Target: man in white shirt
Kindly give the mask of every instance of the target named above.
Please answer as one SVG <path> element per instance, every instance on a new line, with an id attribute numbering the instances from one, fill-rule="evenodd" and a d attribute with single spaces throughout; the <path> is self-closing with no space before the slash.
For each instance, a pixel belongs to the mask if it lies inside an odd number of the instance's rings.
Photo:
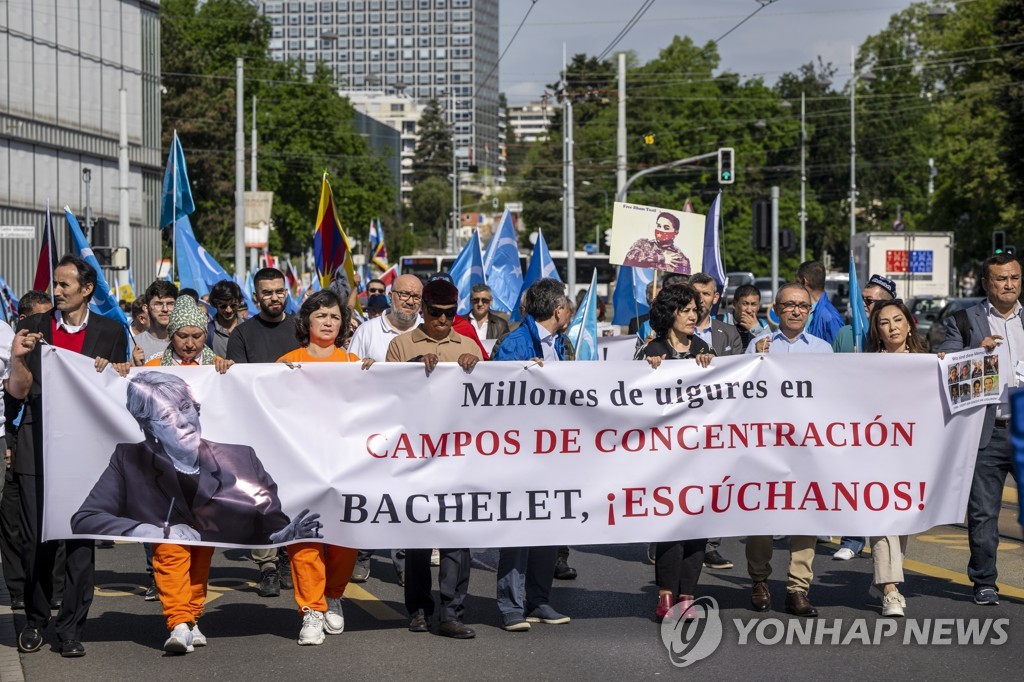
<path id="1" fill-rule="evenodd" d="M 413 275 L 405 274 L 396 279 L 390 292 L 391 308 L 386 314 L 371 319 L 359 326 L 353 334 L 348 350 L 361 358 L 371 358 L 379 362 L 385 362 L 388 347 L 393 339 L 417 327 L 423 321 L 419 313 L 421 305 L 423 285 L 419 278 Z"/>
<path id="2" fill-rule="evenodd" d="M 144 296 L 149 325 L 148 330 L 134 335 L 135 346 L 132 352 L 132 364 L 140 366 L 150 359 L 163 353 L 169 343 L 167 328 L 178 294 L 178 289 L 173 283 L 163 280 L 156 280 L 147 289 Z"/>

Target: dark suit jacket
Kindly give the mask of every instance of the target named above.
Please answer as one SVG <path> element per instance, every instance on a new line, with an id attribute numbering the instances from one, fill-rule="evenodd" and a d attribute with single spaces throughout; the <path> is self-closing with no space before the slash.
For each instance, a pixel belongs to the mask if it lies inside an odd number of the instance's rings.
<path id="1" fill-rule="evenodd" d="M 27 399 L 21 424 L 18 431 L 17 450 L 13 467 L 16 473 L 43 476 L 42 454 L 43 448 L 41 353 L 47 348 L 40 344 L 28 355 L 27 362 L 33 377 L 33 382 Z M 122 324 L 91 311 L 83 342 L 82 354 L 90 358 L 101 357 L 113 362 L 125 362 L 127 358 L 127 336 Z M 25 329 L 31 332 L 41 332 L 47 343 L 52 343 L 52 322 L 54 317 L 53 311 L 25 318 L 18 326 L 19 331 Z"/>
<path id="2" fill-rule="evenodd" d="M 282 511 L 276 484 L 263 467 L 252 448 L 246 445 L 224 444 L 202 440 L 199 452 L 200 477 L 197 494 L 190 508 L 185 500 L 173 464 L 167 455 L 156 452 L 148 442 L 117 445 L 109 463 L 80 509 L 72 517 L 71 526 L 74 533 L 98 535 L 128 535 L 138 524 L 147 523 L 162 527 L 174 498 L 170 525 L 187 524 L 198 531 L 203 541 L 250 545 L 268 544 L 270 535 L 286 526 L 289 520 Z"/>
<path id="3" fill-rule="evenodd" d="M 488 313 L 488 320 L 489 322 L 486 337 L 488 339 L 497 339 L 509 332 L 509 326 L 507 321 L 502 317 L 490 311 Z"/>
<path id="4" fill-rule="evenodd" d="M 985 301 L 967 309 L 966 312 L 970 326 L 970 337 L 969 341 L 962 338 L 960 331 L 956 324 L 955 316 L 951 315 L 945 320 L 944 324 L 946 331 L 944 339 L 936 352 L 950 353 L 979 347 L 980 342 L 986 337 L 991 335 L 991 330 L 988 322 Z M 984 448 L 988 446 L 995 425 L 996 415 L 996 405 L 988 405 L 986 409 L 982 432 L 979 447 Z"/>
<path id="5" fill-rule="evenodd" d="M 733 325 L 712 318 L 711 323 L 711 347 L 715 354 L 719 356 L 736 355 L 743 354 L 746 348 L 743 344 L 738 329 Z"/>

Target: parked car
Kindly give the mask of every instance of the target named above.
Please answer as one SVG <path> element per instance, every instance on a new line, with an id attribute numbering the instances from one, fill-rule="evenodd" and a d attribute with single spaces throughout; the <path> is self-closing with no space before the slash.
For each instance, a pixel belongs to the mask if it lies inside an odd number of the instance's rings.
<path id="1" fill-rule="evenodd" d="M 914 316 L 918 331 L 925 338 L 944 307 L 950 301 L 950 297 L 944 296 L 922 295 L 911 298 L 907 303 L 907 307 Z"/>
<path id="2" fill-rule="evenodd" d="M 731 272 L 726 274 L 726 282 L 722 298 L 722 305 L 731 305 L 734 293 L 737 288 L 745 284 L 752 284 L 755 278 L 752 272 Z"/>
<path id="3" fill-rule="evenodd" d="M 945 321 L 957 311 L 971 307 L 981 302 L 985 298 L 981 297 L 972 297 L 968 298 L 949 298 L 945 306 L 942 308 L 937 317 L 931 325 L 926 338 L 928 347 L 931 352 L 936 352 L 944 339 L 945 335 Z"/>
<path id="4" fill-rule="evenodd" d="M 775 292 L 772 286 L 772 277 L 759 277 L 754 279 L 751 283 L 759 289 L 761 295 L 760 302 L 760 312 L 762 316 L 766 315 L 773 302 Z M 780 287 L 785 282 L 780 277 L 779 283 Z"/>

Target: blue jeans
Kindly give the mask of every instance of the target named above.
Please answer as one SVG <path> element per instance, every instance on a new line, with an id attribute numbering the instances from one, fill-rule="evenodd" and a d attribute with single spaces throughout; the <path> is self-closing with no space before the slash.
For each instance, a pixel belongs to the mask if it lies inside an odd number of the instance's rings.
<path id="1" fill-rule="evenodd" d="M 503 615 L 514 613 L 522 615 L 540 606 L 550 604 L 550 594 L 554 576 L 554 569 L 559 550 L 557 546 L 543 547 L 527 547 L 505 548 L 499 550 L 498 576 L 496 590 L 497 605 Z"/>
<path id="2" fill-rule="evenodd" d="M 998 521 L 1006 475 L 1012 472 L 1013 457 L 1006 427 L 995 426 L 988 447 L 979 449 L 975 466 L 967 509 L 970 555 L 968 567 L 968 576 L 974 584 L 975 590 L 985 587 L 995 588 L 997 578 L 996 557 L 999 538 Z"/>
<path id="3" fill-rule="evenodd" d="M 862 550 L 864 549 L 866 542 L 864 537 L 855 537 L 843 536 L 841 540 L 840 548 L 847 548 L 854 552 L 855 555 L 859 555 Z"/>

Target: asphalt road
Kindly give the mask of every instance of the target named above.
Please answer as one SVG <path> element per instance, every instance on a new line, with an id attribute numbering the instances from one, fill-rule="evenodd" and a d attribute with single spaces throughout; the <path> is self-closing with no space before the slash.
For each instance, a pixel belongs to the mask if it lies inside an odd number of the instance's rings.
<path id="1" fill-rule="evenodd" d="M 769 643 L 782 628 L 809 625 L 783 613 L 786 541 L 777 542 L 770 584 L 775 606 L 765 615 L 751 612 L 742 540 L 726 539 L 721 552 L 738 564 L 733 570 L 703 572 L 701 593 L 717 600 L 723 625 L 721 643 L 711 654 L 684 670 L 673 665 L 652 615 L 656 598 L 653 567 L 645 562 L 645 545 L 574 547 L 570 563 L 579 570 L 579 579 L 556 583 L 553 604 L 574 619 L 567 625 L 534 625 L 529 633 L 504 633 L 494 601 L 496 550 L 476 550 L 466 622 L 478 631 L 475 640 L 455 641 L 432 634 L 409 634 L 402 598 L 389 558 L 375 556 L 369 583 L 351 586 L 345 600 L 346 631 L 315 648 L 296 645 L 300 621 L 289 591 L 274 599 L 259 599 L 254 587 L 255 569 L 242 550 L 219 551 L 215 556 L 208 609 L 201 622 L 210 645 L 185 656 L 165 655 L 160 648 L 166 636 L 159 602 L 145 602 L 141 596 L 146 580 L 142 547 L 128 543 L 97 551 L 97 591 L 86 633 L 87 657 L 65 661 L 49 645 L 40 652 L 19 656 L 27 681 L 154 680 L 210 679 L 229 680 L 282 679 L 291 682 L 349 675 L 360 678 L 595 679 L 640 678 L 697 673 L 725 679 L 816 679 L 858 677 L 893 680 L 1020 680 L 1024 654 L 1024 545 L 1008 540 L 1001 546 L 1000 569 L 1006 578 L 1000 607 L 975 606 L 963 572 L 967 557 L 965 531 L 956 527 L 941 527 L 912 539 L 908 552 L 907 619 L 881 619 L 879 601 L 867 594 L 871 573 L 871 559 L 860 557 L 848 562 L 831 561 L 834 545 L 819 544 L 811 597 L 821 616 L 810 628 L 826 628 L 819 644 L 757 643 L 757 633 Z M 958 628 L 967 627 L 973 618 L 977 627 L 988 627 L 984 644 L 958 644 Z M 927 627 L 936 644 L 902 643 L 912 624 L 916 633 Z M 867 643 L 879 627 L 895 630 L 878 645 Z M 15 612 L 15 628 L 25 624 L 21 612 Z M 749 630 L 748 642 L 741 644 L 740 630 Z M 52 627 L 47 632 L 49 644 L 56 643 Z"/>

